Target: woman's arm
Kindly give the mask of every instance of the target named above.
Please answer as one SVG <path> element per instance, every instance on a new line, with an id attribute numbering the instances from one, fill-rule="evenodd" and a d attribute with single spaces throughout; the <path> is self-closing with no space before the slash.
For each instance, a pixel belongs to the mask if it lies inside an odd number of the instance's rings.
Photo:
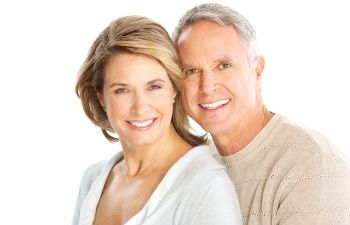
<path id="1" fill-rule="evenodd" d="M 209 171 L 199 177 L 197 176 L 181 201 L 177 214 L 179 215 L 178 224 L 205 225 L 214 225 L 218 224 L 223 225 L 241 225 L 242 221 L 238 199 L 233 185 L 226 172 L 222 169 L 218 169 Z"/>

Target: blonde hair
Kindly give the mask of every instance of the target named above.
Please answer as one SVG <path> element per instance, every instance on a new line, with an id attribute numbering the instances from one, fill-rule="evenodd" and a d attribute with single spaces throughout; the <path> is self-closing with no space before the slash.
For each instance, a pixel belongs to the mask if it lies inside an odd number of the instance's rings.
<path id="1" fill-rule="evenodd" d="M 105 137 L 111 142 L 116 142 L 120 140 L 110 134 L 114 132 L 103 108 L 100 103 L 98 97 L 98 93 L 102 93 L 104 81 L 104 71 L 106 63 L 110 57 L 120 53 L 139 54 L 143 54 L 152 57 L 158 61 L 166 70 L 175 90 L 182 93 L 183 87 L 183 75 L 179 66 L 179 62 L 177 54 L 171 39 L 164 27 L 148 18 L 140 16 L 125 16 L 111 22 L 109 26 L 103 30 L 94 42 L 91 47 L 87 57 L 81 67 L 75 89 L 76 93 L 81 100 L 84 111 L 90 120 L 101 129 Z M 197 136 L 191 133 L 188 118 L 183 108 L 181 94 L 179 93 L 175 98 L 173 113 L 171 121 L 177 133 L 187 142 L 193 146 L 197 146 L 207 141 L 205 136 Z"/>

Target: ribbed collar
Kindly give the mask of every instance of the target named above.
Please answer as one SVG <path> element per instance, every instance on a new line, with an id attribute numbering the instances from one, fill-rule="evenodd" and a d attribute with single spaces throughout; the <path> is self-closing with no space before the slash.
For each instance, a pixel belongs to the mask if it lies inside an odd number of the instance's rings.
<path id="1" fill-rule="evenodd" d="M 250 143 L 242 149 L 236 153 L 228 156 L 221 156 L 218 151 L 212 139 L 210 140 L 209 141 L 209 146 L 210 150 L 214 153 L 215 157 L 223 164 L 226 166 L 229 166 L 241 160 L 242 160 L 253 153 L 261 147 L 266 140 L 268 140 L 271 135 L 277 128 L 281 123 L 284 117 L 276 113 L 266 125 Z"/>

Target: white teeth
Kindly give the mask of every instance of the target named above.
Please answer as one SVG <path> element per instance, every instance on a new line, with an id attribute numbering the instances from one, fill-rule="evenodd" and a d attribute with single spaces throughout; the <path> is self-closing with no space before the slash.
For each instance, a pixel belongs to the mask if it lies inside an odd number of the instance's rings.
<path id="1" fill-rule="evenodd" d="M 200 104 L 201 107 L 208 109 L 213 109 L 217 108 L 222 105 L 224 105 L 228 103 L 229 103 L 230 99 L 224 99 L 226 100 L 221 100 L 213 103 L 207 104 Z"/>
<path id="2" fill-rule="evenodd" d="M 152 120 L 148 120 L 143 122 L 134 122 L 130 121 L 130 125 L 131 124 L 134 126 L 138 127 L 142 128 L 140 127 L 145 127 L 149 125 L 153 122 L 153 119 L 150 119 Z"/>

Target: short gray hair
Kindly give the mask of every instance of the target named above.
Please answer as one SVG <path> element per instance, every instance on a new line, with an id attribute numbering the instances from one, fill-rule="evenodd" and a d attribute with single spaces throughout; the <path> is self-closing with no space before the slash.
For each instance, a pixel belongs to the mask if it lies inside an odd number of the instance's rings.
<path id="1" fill-rule="evenodd" d="M 220 25 L 225 26 L 233 26 L 238 33 L 241 38 L 246 49 L 250 66 L 255 65 L 258 54 L 258 48 L 256 42 L 256 33 L 254 28 L 248 20 L 242 15 L 236 11 L 228 7 L 215 3 L 207 3 L 198 5 L 186 12 L 184 16 L 180 19 L 173 33 L 172 39 L 177 49 L 178 46 L 178 40 L 185 27 L 189 26 L 201 20 L 209 20 L 215 22 Z"/>

